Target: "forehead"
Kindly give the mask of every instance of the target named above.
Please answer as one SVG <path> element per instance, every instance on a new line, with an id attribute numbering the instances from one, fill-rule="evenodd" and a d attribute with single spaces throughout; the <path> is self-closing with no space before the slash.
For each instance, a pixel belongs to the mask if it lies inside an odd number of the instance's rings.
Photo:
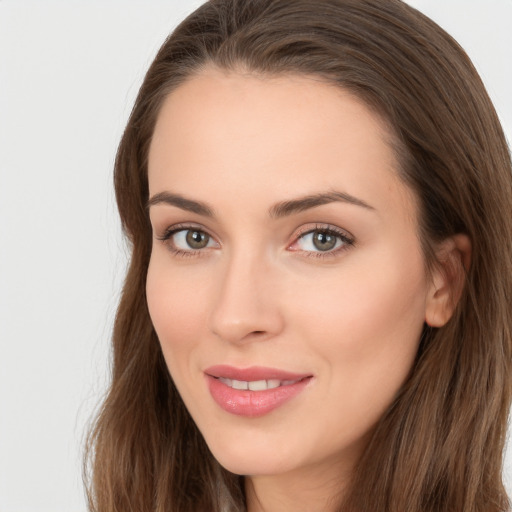
<path id="1" fill-rule="evenodd" d="M 183 193 L 193 190 L 199 195 L 213 193 L 218 189 L 223 193 L 239 195 L 247 189 L 255 198 L 261 191 L 270 201 L 320 190 L 339 188 L 368 202 L 370 197 L 384 208 L 411 194 L 398 177 L 396 156 L 391 144 L 393 136 L 386 123 L 360 100 L 345 90 L 313 77 L 291 75 L 270 77 L 208 69 L 190 79 L 175 90 L 166 98 L 157 120 L 149 154 L 149 173 L 150 195 L 165 189 L 173 189 Z"/>
<path id="2" fill-rule="evenodd" d="M 303 139 L 317 140 L 324 137 L 323 129 L 336 128 L 339 134 L 338 143 L 342 144 L 345 137 L 344 128 L 364 130 L 369 141 L 371 136 L 374 143 L 392 140 L 393 134 L 386 122 L 354 95 L 317 77 L 302 75 L 264 75 L 253 73 L 231 72 L 213 68 L 208 68 L 190 78 L 168 95 L 160 111 L 155 128 L 152 147 L 157 144 L 161 135 L 168 135 L 175 128 L 173 135 L 183 142 L 188 138 L 193 138 L 198 142 L 212 141 L 212 135 L 217 133 L 219 137 L 215 142 L 226 142 L 220 137 L 228 132 L 235 142 L 245 142 L 252 147 L 258 142 L 264 142 L 263 135 L 268 132 L 267 143 L 271 139 L 281 142 Z"/>

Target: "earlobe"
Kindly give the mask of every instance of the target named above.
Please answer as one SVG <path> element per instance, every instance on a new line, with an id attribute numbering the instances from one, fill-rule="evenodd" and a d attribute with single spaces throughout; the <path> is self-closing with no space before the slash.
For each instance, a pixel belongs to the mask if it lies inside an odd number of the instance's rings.
<path id="1" fill-rule="evenodd" d="M 436 252 L 437 258 L 437 264 L 432 274 L 431 285 L 427 297 L 425 313 L 425 322 L 432 327 L 441 327 L 449 321 L 461 297 L 464 287 L 466 274 L 469 269 L 471 260 L 471 242 L 468 236 L 464 234 L 458 234 L 443 241 Z"/>

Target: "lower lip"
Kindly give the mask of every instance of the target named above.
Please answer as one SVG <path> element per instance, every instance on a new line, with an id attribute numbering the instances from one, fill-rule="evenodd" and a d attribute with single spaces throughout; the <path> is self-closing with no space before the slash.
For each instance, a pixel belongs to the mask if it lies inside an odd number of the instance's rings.
<path id="1" fill-rule="evenodd" d="M 262 416 L 270 412 L 284 404 L 302 392 L 311 379 L 311 377 L 305 378 L 292 384 L 262 391 L 240 390 L 234 389 L 221 382 L 219 379 L 206 375 L 208 386 L 211 394 L 216 403 L 224 410 L 235 415 L 250 417 L 255 417 Z"/>

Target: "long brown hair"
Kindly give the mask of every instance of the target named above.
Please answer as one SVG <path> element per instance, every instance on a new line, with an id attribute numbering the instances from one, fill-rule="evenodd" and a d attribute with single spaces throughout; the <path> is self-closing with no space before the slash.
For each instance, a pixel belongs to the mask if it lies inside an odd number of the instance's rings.
<path id="1" fill-rule="evenodd" d="M 151 249 L 151 232 L 146 205 L 148 197 L 147 154 L 159 109 L 168 93 L 209 64 L 229 71 L 248 70 L 264 76 L 289 73 L 313 75 L 355 94 L 387 120 L 396 141 L 402 179 L 416 192 L 420 211 L 420 233 L 427 266 L 435 265 L 434 244 L 457 233 L 465 233 L 472 241 L 472 258 L 463 294 L 451 320 L 440 329 L 425 327 L 417 359 L 411 375 L 381 419 L 359 464 L 341 510 L 365 512 L 495 512 L 508 510 L 509 502 L 502 483 L 503 454 L 511 392 L 512 366 L 512 174 L 510 156 L 500 123 L 477 73 L 461 47 L 435 23 L 399 0 L 210 0 L 192 14 L 167 38 L 147 73 L 120 144 L 115 165 L 115 186 L 122 225 L 133 249 L 114 328 L 112 384 L 88 440 L 88 496 L 92 512 L 180 512 L 245 510 L 242 477 L 228 473 L 215 461 L 189 415 L 170 378 L 146 307 L 145 284 Z"/>

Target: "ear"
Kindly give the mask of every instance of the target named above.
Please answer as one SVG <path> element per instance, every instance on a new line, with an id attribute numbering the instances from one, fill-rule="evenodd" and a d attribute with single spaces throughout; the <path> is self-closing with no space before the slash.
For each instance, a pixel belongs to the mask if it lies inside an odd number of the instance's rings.
<path id="1" fill-rule="evenodd" d="M 443 241 L 436 250 L 437 262 L 432 276 L 430 288 L 427 297 L 425 313 L 425 322 L 432 327 L 441 327 L 446 324 L 451 317 L 462 294 L 464 287 L 466 273 L 469 269 L 471 258 L 471 243 L 469 237 L 463 234 L 458 234 Z"/>

